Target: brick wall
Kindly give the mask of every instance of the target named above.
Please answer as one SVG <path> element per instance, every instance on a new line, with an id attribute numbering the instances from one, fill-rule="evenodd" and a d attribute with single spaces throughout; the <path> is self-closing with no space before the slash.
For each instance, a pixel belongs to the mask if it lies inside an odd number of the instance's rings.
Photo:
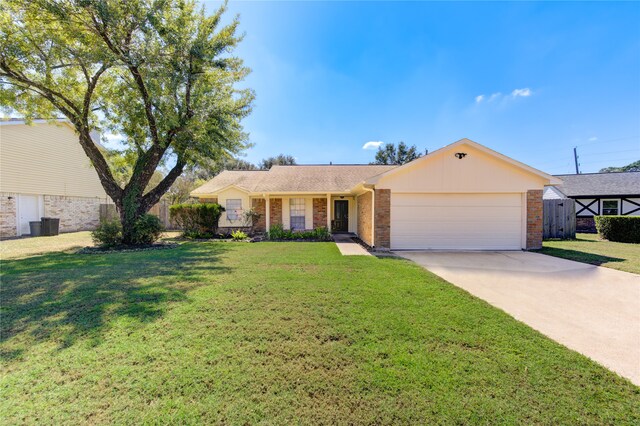
<path id="1" fill-rule="evenodd" d="M 375 228 L 374 245 L 376 249 L 384 250 L 390 248 L 390 198 L 391 194 L 389 189 L 376 189 L 374 198 L 375 206 L 374 211 L 375 217 L 374 224 Z"/>
<path id="2" fill-rule="evenodd" d="M 59 229 L 60 232 L 72 232 L 88 230 L 93 230 L 98 226 L 100 219 L 100 205 L 104 201 L 98 198 L 43 195 L 44 209 L 44 217 L 60 218 Z M 9 237 L 16 236 L 17 221 L 16 216 L 17 202 L 18 194 L 12 194 L 4 193 L 0 195 L 0 237 Z"/>
<path id="3" fill-rule="evenodd" d="M 17 220 L 16 215 L 17 211 L 17 194 L 13 193 L 0 193 L 0 237 L 13 237 L 17 235 L 16 231 L 17 229 Z"/>
<path id="4" fill-rule="evenodd" d="M 372 219 L 371 214 L 372 204 L 372 196 L 371 192 L 367 192 L 357 197 L 357 233 L 360 239 L 370 246 L 373 245 L 371 240 L 372 230 Z"/>
<path id="5" fill-rule="evenodd" d="M 202 203 L 217 203 L 218 201 L 218 199 L 216 198 L 199 198 L 199 202 Z"/>
<path id="6" fill-rule="evenodd" d="M 538 249 L 542 248 L 543 226 L 543 190 L 529 190 L 527 193 L 527 218 L 526 241 L 526 249 L 529 250 Z"/>
<path id="7" fill-rule="evenodd" d="M 266 199 L 261 199 L 253 198 L 252 201 L 252 208 L 255 212 L 259 214 L 260 216 L 257 221 L 254 225 L 254 232 L 266 232 Z"/>
<path id="8" fill-rule="evenodd" d="M 75 197 L 44 195 L 44 217 L 54 217 L 60 219 L 59 232 L 71 232 L 87 230 L 93 230 L 98 226 L 100 218 L 100 209 L 101 199 L 97 198 Z"/>
<path id="9" fill-rule="evenodd" d="M 283 225 L 282 214 L 282 198 L 275 198 L 270 200 L 270 224 L 272 225 L 279 224 Z"/>
<path id="10" fill-rule="evenodd" d="M 596 231 L 595 221 L 594 217 L 576 217 L 576 231 L 578 232 L 595 233 Z"/>
<path id="11" fill-rule="evenodd" d="M 327 198 L 313 198 L 313 228 L 322 227 L 327 227 Z"/>

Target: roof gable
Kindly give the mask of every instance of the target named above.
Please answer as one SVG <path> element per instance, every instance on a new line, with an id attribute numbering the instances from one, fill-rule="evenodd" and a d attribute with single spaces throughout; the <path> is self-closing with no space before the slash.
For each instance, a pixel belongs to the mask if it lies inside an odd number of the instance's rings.
<path id="1" fill-rule="evenodd" d="M 445 155 L 459 148 L 461 149 L 467 147 L 476 150 L 496 159 L 512 166 L 517 169 L 535 176 L 547 181 L 545 185 L 556 185 L 562 182 L 553 176 L 513 159 L 497 152 L 485 146 L 466 138 L 463 138 L 419 158 L 387 172 L 367 180 L 366 184 L 375 184 L 388 177 L 404 172 L 413 168 L 421 166 L 437 157 Z M 465 160 L 463 157 L 458 160 Z"/>

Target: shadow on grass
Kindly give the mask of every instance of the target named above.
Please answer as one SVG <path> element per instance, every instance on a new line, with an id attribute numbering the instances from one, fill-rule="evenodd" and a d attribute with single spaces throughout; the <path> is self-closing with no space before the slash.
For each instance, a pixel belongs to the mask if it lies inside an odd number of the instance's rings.
<path id="1" fill-rule="evenodd" d="M 566 249 L 551 247 L 543 247 L 539 252 L 543 254 L 581 262 L 599 266 L 600 265 L 613 262 L 624 262 L 626 259 L 608 256 L 592 253 L 575 250 Z"/>
<path id="2" fill-rule="evenodd" d="M 23 259 L 2 261 L 0 297 L 2 301 L 1 330 L 0 341 L 5 341 L 19 334 L 28 333 L 37 341 L 49 341 L 57 343 L 60 348 L 68 347 L 79 339 L 89 339 L 94 344 L 100 344 L 102 333 L 109 324 L 120 317 L 127 317 L 137 323 L 151 322 L 162 316 L 172 303 L 188 301 L 188 292 L 206 282 L 202 277 L 230 273 L 230 268 L 220 266 L 220 255 L 227 249 L 221 244 L 185 244 L 176 249 L 93 255 L 77 255 L 56 253 Z M 17 353 L 4 350 L 0 354 L 12 359 Z"/>

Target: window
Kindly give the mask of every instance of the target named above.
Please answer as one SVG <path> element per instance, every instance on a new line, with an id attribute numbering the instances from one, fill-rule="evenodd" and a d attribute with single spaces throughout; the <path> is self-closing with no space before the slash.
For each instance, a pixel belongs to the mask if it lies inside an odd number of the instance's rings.
<path id="1" fill-rule="evenodd" d="M 225 208 L 228 221 L 235 221 L 241 219 L 242 209 L 242 199 L 227 199 L 226 201 Z"/>
<path id="2" fill-rule="evenodd" d="M 619 213 L 619 204 L 618 200 L 603 200 L 602 203 L 602 214 L 605 215 L 618 215 Z"/>
<path id="3" fill-rule="evenodd" d="M 293 230 L 305 230 L 305 199 L 301 198 L 296 198 L 294 199 L 290 199 L 290 228 Z"/>

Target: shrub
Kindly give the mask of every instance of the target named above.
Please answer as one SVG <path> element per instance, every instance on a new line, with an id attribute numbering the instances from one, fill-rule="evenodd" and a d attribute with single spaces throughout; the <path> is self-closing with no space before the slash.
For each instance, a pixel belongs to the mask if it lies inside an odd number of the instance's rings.
<path id="1" fill-rule="evenodd" d="M 640 216 L 595 216 L 596 228 L 600 237 L 607 240 L 615 242 L 636 243 L 640 243 Z"/>
<path id="2" fill-rule="evenodd" d="M 120 245 L 122 242 L 122 226 L 119 220 L 115 219 L 107 220 L 101 222 L 95 230 L 91 232 L 92 239 L 96 245 L 104 247 L 111 247 Z"/>
<path id="3" fill-rule="evenodd" d="M 277 224 L 271 226 L 267 235 L 268 240 L 302 240 L 325 241 L 331 241 L 331 235 L 326 227 L 318 227 L 313 230 L 303 231 L 284 230 L 282 225 Z"/>
<path id="4" fill-rule="evenodd" d="M 267 237 L 271 240 L 282 240 L 285 232 L 283 226 L 280 224 L 275 224 L 270 227 Z"/>
<path id="5" fill-rule="evenodd" d="M 263 215 L 257 212 L 253 209 L 248 209 L 250 210 L 245 211 L 243 215 L 243 223 L 245 227 L 250 228 L 250 234 L 254 234 L 256 224 L 262 216 Z"/>
<path id="6" fill-rule="evenodd" d="M 139 245 L 152 244 L 159 239 L 164 229 L 163 224 L 157 216 L 150 214 L 144 214 L 138 218 L 134 224 L 133 229 L 132 244 Z"/>
<path id="7" fill-rule="evenodd" d="M 184 236 L 190 238 L 212 238 L 217 233 L 218 223 L 222 213 L 226 210 L 218 204 L 214 203 L 198 203 L 194 204 L 178 204 L 170 206 L 170 217 L 183 232 Z"/>
<path id="8" fill-rule="evenodd" d="M 314 235 L 313 238 L 319 241 L 331 241 L 332 239 L 331 234 L 326 227 L 318 227 L 313 230 Z"/>
<path id="9" fill-rule="evenodd" d="M 248 236 L 246 233 L 240 230 L 236 230 L 232 232 L 231 235 L 234 241 L 240 241 L 244 240 L 249 237 Z"/>

